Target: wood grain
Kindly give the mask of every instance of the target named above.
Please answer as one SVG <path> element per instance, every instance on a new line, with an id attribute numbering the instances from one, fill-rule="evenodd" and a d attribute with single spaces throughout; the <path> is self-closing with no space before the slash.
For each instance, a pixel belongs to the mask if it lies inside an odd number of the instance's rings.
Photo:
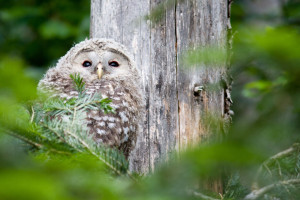
<path id="1" fill-rule="evenodd" d="M 208 132 L 203 123 L 203 115 L 210 111 L 222 117 L 224 110 L 224 90 L 210 91 L 204 91 L 199 95 L 194 95 L 194 87 L 219 82 L 224 74 L 226 64 L 212 67 L 207 65 L 189 66 L 183 62 L 182 55 L 187 49 L 214 44 L 225 50 L 228 18 L 228 0 L 187 0 L 179 3 L 174 2 L 170 9 L 166 10 L 161 21 L 155 26 L 143 18 L 163 0 L 121 0 L 91 0 L 91 24 L 90 37 L 111 38 L 125 45 L 134 57 L 142 77 L 144 90 L 147 99 L 146 112 L 143 130 L 139 135 L 136 148 L 130 157 L 130 164 L 131 170 L 147 173 L 154 170 L 158 163 L 167 159 L 169 154 L 175 150 L 183 149 L 207 136 Z"/>

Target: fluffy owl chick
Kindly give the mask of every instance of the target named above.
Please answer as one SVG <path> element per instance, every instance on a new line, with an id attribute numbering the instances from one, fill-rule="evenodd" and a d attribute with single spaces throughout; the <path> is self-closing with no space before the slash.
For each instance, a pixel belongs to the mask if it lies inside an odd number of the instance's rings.
<path id="1" fill-rule="evenodd" d="M 107 97 L 112 100 L 111 105 L 115 109 L 115 113 L 104 114 L 102 110 L 87 112 L 86 123 L 90 132 L 96 142 L 108 145 L 119 149 L 128 157 L 135 144 L 141 121 L 144 107 L 144 99 L 141 87 L 140 78 L 132 58 L 128 53 L 124 46 L 111 40 L 101 39 L 90 39 L 79 43 L 69 50 L 66 55 L 61 58 L 55 67 L 49 69 L 42 80 L 40 80 L 38 87 L 41 92 L 52 92 L 59 97 L 68 99 L 72 97 L 76 97 L 78 93 L 74 88 L 70 75 L 77 73 L 81 76 L 86 84 L 86 94 L 92 95 L 100 92 L 103 97 Z"/>

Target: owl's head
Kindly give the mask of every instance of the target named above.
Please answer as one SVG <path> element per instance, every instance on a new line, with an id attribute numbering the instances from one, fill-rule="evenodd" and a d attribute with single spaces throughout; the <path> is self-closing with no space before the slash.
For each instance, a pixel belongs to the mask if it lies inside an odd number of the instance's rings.
<path id="1" fill-rule="evenodd" d="M 122 80 L 137 76 L 137 71 L 133 60 L 124 46 L 118 43 L 111 40 L 103 39 L 90 39 L 79 43 L 69 50 L 67 54 L 60 59 L 55 68 L 56 73 L 57 71 L 62 76 L 68 78 L 70 74 L 79 73 L 81 77 L 83 77 L 85 81 L 91 81 L 99 79 L 122 79 Z"/>

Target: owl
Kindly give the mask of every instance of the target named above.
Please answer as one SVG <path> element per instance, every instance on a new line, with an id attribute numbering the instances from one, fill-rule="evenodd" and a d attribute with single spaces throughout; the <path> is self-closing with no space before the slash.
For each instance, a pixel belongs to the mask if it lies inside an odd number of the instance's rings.
<path id="1" fill-rule="evenodd" d="M 61 98 L 69 99 L 78 96 L 78 92 L 75 89 L 70 74 L 79 74 L 85 83 L 85 93 L 91 95 L 100 93 L 102 97 L 106 97 L 113 101 L 109 104 L 115 109 L 115 113 L 105 113 L 101 110 L 94 110 L 87 113 L 86 122 L 87 127 L 95 142 L 107 145 L 111 147 L 118 148 L 128 158 L 129 154 L 133 149 L 137 138 L 144 108 L 144 98 L 141 86 L 140 77 L 133 60 L 124 46 L 114 41 L 105 39 L 87 39 L 77 44 L 68 51 L 67 54 L 60 58 L 56 66 L 49 69 L 44 76 L 38 85 L 38 90 L 46 92 L 50 91 Z"/>

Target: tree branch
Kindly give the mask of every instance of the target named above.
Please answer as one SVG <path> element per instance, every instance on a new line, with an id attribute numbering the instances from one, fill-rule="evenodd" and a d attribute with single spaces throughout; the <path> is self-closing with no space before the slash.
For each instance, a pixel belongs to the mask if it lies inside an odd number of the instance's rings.
<path id="1" fill-rule="evenodd" d="M 245 200 L 254 200 L 260 197 L 267 192 L 276 187 L 283 185 L 296 184 L 300 184 L 300 179 L 289 179 L 291 180 L 282 181 L 272 184 L 266 186 L 260 189 L 252 191 L 252 192 L 247 195 L 244 199 Z"/>
<path id="2" fill-rule="evenodd" d="M 189 189 L 188 191 L 187 189 L 188 194 L 192 195 L 196 197 L 198 197 L 204 200 L 221 200 L 219 199 L 213 198 L 209 196 L 203 194 L 199 192 L 194 191 Z"/>
<path id="3" fill-rule="evenodd" d="M 69 134 L 71 136 L 78 140 L 91 154 L 95 156 L 99 159 L 115 172 L 119 175 L 122 175 L 122 173 L 117 169 L 109 163 L 103 158 L 99 155 L 93 151 L 92 147 L 91 147 L 83 140 L 75 134 L 74 134 L 70 131 L 66 130 L 65 132 Z M 135 181 L 137 181 L 132 175 L 129 171 L 126 171 L 127 175 Z M 118 162 L 119 161 L 115 161 L 121 166 L 122 166 L 122 163 Z"/>
<path id="4" fill-rule="evenodd" d="M 293 146 L 272 156 L 270 157 L 261 164 L 255 176 L 255 180 L 253 184 L 252 183 L 252 188 L 256 189 L 258 187 L 257 184 L 257 180 L 262 171 L 264 167 L 270 172 L 270 171 L 267 166 L 272 162 L 281 158 L 289 155 L 296 151 L 298 151 L 300 147 L 300 144 L 298 143 L 294 143 Z"/>
<path id="5" fill-rule="evenodd" d="M 50 151 L 61 154 L 65 154 L 70 155 L 70 153 L 68 152 L 60 151 L 52 148 L 48 148 L 44 146 L 44 145 L 33 141 L 25 137 L 21 136 L 21 135 L 10 130 L 1 128 L 1 130 L 5 133 L 21 140 L 28 144 L 33 146 L 39 149 L 46 148 Z"/>

